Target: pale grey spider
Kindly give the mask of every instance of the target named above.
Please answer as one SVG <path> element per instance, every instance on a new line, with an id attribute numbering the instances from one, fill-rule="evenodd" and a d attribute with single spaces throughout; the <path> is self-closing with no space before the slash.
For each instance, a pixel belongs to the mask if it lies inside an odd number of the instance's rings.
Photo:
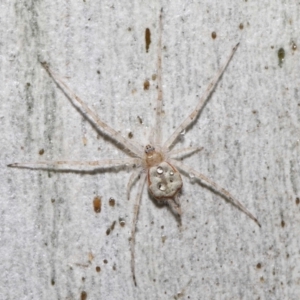
<path id="1" fill-rule="evenodd" d="M 144 185 L 147 180 L 148 189 L 151 195 L 159 202 L 168 204 L 174 213 L 178 216 L 182 214 L 178 198 L 178 194 L 182 187 L 182 179 L 179 170 L 188 175 L 193 177 L 203 185 L 213 190 L 218 194 L 228 200 L 237 207 L 260 226 L 258 220 L 235 198 L 226 190 L 218 185 L 210 179 L 188 166 L 177 160 L 185 156 L 192 155 L 203 148 L 192 147 L 176 150 L 171 149 L 178 138 L 196 119 L 226 68 L 229 62 L 237 49 L 239 44 L 234 47 L 226 61 L 212 80 L 206 89 L 195 108 L 164 143 L 161 143 L 162 87 L 162 37 L 162 12 L 159 19 L 158 59 L 157 66 L 158 95 L 156 106 L 156 124 L 154 132 L 154 142 L 145 146 L 145 147 L 127 139 L 114 129 L 102 121 L 49 67 L 47 63 L 42 63 L 42 65 L 55 82 L 64 92 L 71 103 L 75 107 L 100 131 L 111 138 L 112 140 L 126 149 L 130 158 L 122 159 L 105 159 L 97 161 L 42 161 L 31 163 L 18 163 L 10 164 L 9 167 L 24 168 L 32 169 L 71 170 L 81 171 L 94 170 L 126 166 L 136 166 L 135 170 L 130 177 L 127 187 L 127 198 L 129 199 L 130 190 L 135 181 L 139 180 L 138 190 L 134 210 L 134 214 L 131 235 L 131 267 L 134 284 L 136 285 L 134 256 L 135 234 L 138 213 Z"/>

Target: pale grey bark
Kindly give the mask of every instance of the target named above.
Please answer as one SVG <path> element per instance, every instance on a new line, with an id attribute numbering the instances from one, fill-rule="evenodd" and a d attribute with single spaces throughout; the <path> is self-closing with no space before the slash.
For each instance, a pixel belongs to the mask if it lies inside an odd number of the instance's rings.
<path id="1" fill-rule="evenodd" d="M 89 299 L 174 299 L 178 292 L 183 291 L 182 299 L 300 299 L 300 207 L 296 199 L 300 197 L 299 134 L 300 105 L 299 90 L 300 67 L 299 49 L 293 50 L 293 42 L 299 46 L 300 8 L 298 1 L 213 1 L 209 0 L 197 1 L 11 1 L 1 4 L 0 25 L 1 79 L 0 83 L 1 175 L 0 299 L 81 299 L 83 290 Z M 197 122 L 182 138 L 175 147 L 205 147 L 202 151 L 185 160 L 186 164 L 208 176 L 236 196 L 260 221 L 262 228 L 217 195 L 186 178 L 180 199 L 183 213 L 182 230 L 168 208 L 156 206 L 145 190 L 138 219 L 136 241 L 136 272 L 138 287 L 134 287 L 131 275 L 129 241 L 136 185 L 131 193 L 131 201 L 126 200 L 126 188 L 131 170 L 95 174 L 61 173 L 6 168 L 9 163 L 45 160 L 91 160 L 126 157 L 125 153 L 96 132 L 72 106 L 42 68 L 38 60 L 45 61 L 108 123 L 123 134 L 142 144 L 150 140 L 149 133 L 155 121 L 153 108 L 157 94 L 152 76 L 156 72 L 158 15 L 163 6 L 163 87 L 164 113 L 162 124 L 164 141 L 195 106 L 197 99 L 237 42 L 242 43 Z M 144 35 L 146 27 L 150 29 L 152 42 L 146 54 Z M 103 200 L 101 213 L 94 213 L 93 199 L 97 196 Z M 285 59 L 280 68 L 277 53 L 281 46 L 285 51 Z M 144 90 L 145 79 L 150 81 L 150 90 Z M 107 230 L 114 221 L 118 221 L 108 236 Z M 115 207 L 109 205 L 109 198 L 115 198 Z M 119 218 L 125 219 L 125 227 L 120 227 Z M 211 35 L 214 30 L 217 36 L 214 40 Z"/>

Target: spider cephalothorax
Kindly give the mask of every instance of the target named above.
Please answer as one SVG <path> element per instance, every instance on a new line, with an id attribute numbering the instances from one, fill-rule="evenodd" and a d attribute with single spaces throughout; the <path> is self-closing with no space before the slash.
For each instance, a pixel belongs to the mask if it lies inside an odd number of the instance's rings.
<path id="1" fill-rule="evenodd" d="M 156 151 L 154 147 L 151 145 L 147 145 L 145 148 L 145 168 L 150 168 L 157 165 L 163 161 L 164 161 L 164 156 L 160 151 Z"/>

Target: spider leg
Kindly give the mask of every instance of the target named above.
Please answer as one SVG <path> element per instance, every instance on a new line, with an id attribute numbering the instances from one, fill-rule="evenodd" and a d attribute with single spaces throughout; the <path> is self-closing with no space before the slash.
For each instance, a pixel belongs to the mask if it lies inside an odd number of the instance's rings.
<path id="1" fill-rule="evenodd" d="M 96 161 L 83 161 L 85 162 L 77 161 L 45 161 L 22 163 L 17 163 L 9 164 L 8 167 L 19 168 L 31 169 L 44 170 L 67 171 L 91 171 L 108 168 L 118 167 L 130 165 L 140 165 L 140 159 L 136 158 L 126 158 L 122 159 L 107 159 Z"/>
<path id="2" fill-rule="evenodd" d="M 182 159 L 188 156 L 190 156 L 202 150 L 204 148 L 202 147 L 187 147 L 189 148 L 184 148 L 176 150 L 173 150 L 168 153 L 170 158 L 177 159 Z"/>
<path id="3" fill-rule="evenodd" d="M 218 185 L 214 182 L 205 176 L 189 167 L 184 165 L 182 163 L 172 159 L 170 159 L 170 163 L 187 174 L 195 176 L 195 178 L 199 180 L 201 184 L 202 184 L 210 188 L 211 188 L 220 195 L 229 201 L 243 212 L 249 217 L 256 222 L 259 227 L 261 227 L 261 225 L 255 216 L 245 208 L 241 202 L 240 202 L 235 198 L 226 190 Z"/>
<path id="4" fill-rule="evenodd" d="M 137 219 L 139 210 L 140 202 L 142 195 L 143 189 L 146 179 L 146 173 L 144 173 L 143 175 L 142 173 L 141 179 L 139 183 L 138 192 L 136 196 L 136 202 L 134 208 L 134 214 L 132 226 L 131 235 L 131 242 L 130 246 L 131 250 L 131 268 L 133 279 L 135 286 L 137 286 L 135 274 L 135 235 Z"/>
<path id="5" fill-rule="evenodd" d="M 179 126 L 169 138 L 165 143 L 163 146 L 164 149 L 168 149 L 173 145 L 176 140 L 185 129 L 190 126 L 190 124 L 194 122 L 197 117 L 205 104 L 209 98 L 210 95 L 216 86 L 220 78 L 223 74 L 226 68 L 238 47 L 239 43 L 232 49 L 232 50 L 224 65 L 221 67 L 216 75 L 212 80 L 205 91 L 201 98 L 200 98 L 198 103 L 196 107 L 192 112 Z"/>
<path id="6" fill-rule="evenodd" d="M 130 200 L 130 192 L 133 185 L 141 174 L 142 170 L 141 169 L 137 169 L 133 171 L 131 175 L 128 182 L 127 187 L 127 199 Z"/>
<path id="7" fill-rule="evenodd" d="M 157 71 L 157 83 L 158 81 L 157 87 L 158 91 L 156 107 L 156 121 L 154 133 L 155 139 L 155 145 L 160 145 L 161 143 L 161 122 L 163 93 L 162 88 L 162 25 L 162 12 L 163 10 L 161 8 L 159 19 L 159 31 L 158 46 L 158 50 Z"/>
<path id="8" fill-rule="evenodd" d="M 131 152 L 138 157 L 142 157 L 142 150 L 140 146 L 133 143 L 129 141 L 125 138 L 118 132 L 101 120 L 73 91 L 50 69 L 47 63 L 41 63 L 41 64 L 60 89 L 61 89 L 70 101 L 72 105 L 78 109 L 92 124 L 96 126 L 96 128 L 110 137 L 119 144 L 120 144 Z"/>

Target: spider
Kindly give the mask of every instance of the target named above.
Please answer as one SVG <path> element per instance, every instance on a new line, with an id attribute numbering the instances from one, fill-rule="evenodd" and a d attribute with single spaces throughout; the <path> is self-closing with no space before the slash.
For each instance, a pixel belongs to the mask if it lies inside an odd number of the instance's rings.
<path id="1" fill-rule="evenodd" d="M 168 204 L 175 216 L 180 217 L 182 213 L 178 196 L 183 184 L 180 171 L 184 174 L 195 178 L 201 184 L 214 191 L 215 193 L 229 201 L 253 220 L 261 227 L 257 218 L 244 207 L 241 202 L 234 197 L 226 190 L 210 179 L 197 171 L 177 160 L 194 154 L 203 148 L 197 147 L 191 147 L 173 151 L 173 147 L 181 133 L 186 131 L 196 120 L 217 84 L 238 47 L 239 43 L 233 48 L 230 54 L 225 62 L 211 81 L 203 94 L 200 98 L 196 107 L 182 122 L 166 141 L 162 144 L 161 137 L 161 126 L 162 104 L 163 97 L 162 90 L 162 9 L 159 16 L 159 28 L 157 70 L 157 86 L 158 94 L 156 103 L 155 118 L 155 126 L 153 143 L 148 144 L 144 146 L 129 140 L 124 137 L 117 131 L 101 120 L 64 82 L 60 77 L 52 71 L 47 63 L 41 62 L 43 67 L 56 84 L 64 93 L 74 107 L 80 111 L 90 123 L 94 125 L 97 130 L 110 137 L 112 142 L 122 146 L 130 157 L 123 159 L 104 159 L 96 161 L 44 161 L 24 163 L 15 163 L 8 165 L 10 167 L 32 169 L 63 171 L 96 171 L 102 169 L 130 166 L 135 166 L 135 171 L 131 174 L 127 187 L 127 197 L 129 201 L 131 188 L 136 181 L 139 181 L 138 186 L 138 191 L 136 197 L 131 232 L 130 248 L 131 254 L 131 268 L 132 276 L 135 286 L 137 286 L 135 271 L 135 232 L 140 203 L 145 183 L 147 182 L 149 194 L 160 203 Z"/>

